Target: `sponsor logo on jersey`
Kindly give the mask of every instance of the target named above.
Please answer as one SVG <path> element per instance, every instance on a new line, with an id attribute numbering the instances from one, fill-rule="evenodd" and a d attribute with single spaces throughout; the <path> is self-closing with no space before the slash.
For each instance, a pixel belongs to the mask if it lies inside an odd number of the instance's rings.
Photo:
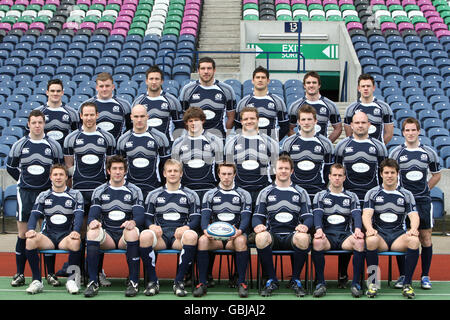
<path id="1" fill-rule="evenodd" d="M 240 144 L 236 144 L 235 149 L 237 151 L 242 150 L 242 145 Z"/>
<path id="2" fill-rule="evenodd" d="M 376 108 L 373 110 L 373 114 L 376 115 L 380 115 L 381 112 L 380 109 Z"/>
<path id="3" fill-rule="evenodd" d="M 323 201 L 325 205 L 332 205 L 333 203 L 331 199 L 329 198 L 324 198 Z"/>
<path id="4" fill-rule="evenodd" d="M 101 197 L 102 200 L 105 201 L 109 201 L 110 199 L 110 195 L 108 194 L 102 194 Z"/>
<path id="5" fill-rule="evenodd" d="M 300 146 L 298 145 L 292 145 L 292 150 L 295 151 L 300 151 Z"/>
<path id="6" fill-rule="evenodd" d="M 196 93 L 192 95 L 192 99 L 195 100 L 199 100 L 201 98 L 199 93 Z"/>
<path id="7" fill-rule="evenodd" d="M 427 154 L 422 154 L 421 157 L 422 162 L 423 161 L 427 161 L 428 157 Z"/>
<path id="8" fill-rule="evenodd" d="M 381 202 L 379 203 L 384 202 L 384 197 L 382 196 L 377 196 L 375 200 L 377 202 Z"/>
<path id="9" fill-rule="evenodd" d="M 322 147 L 320 146 L 315 146 L 314 149 L 314 153 L 320 153 L 322 151 Z"/>
<path id="10" fill-rule="evenodd" d="M 114 111 L 112 112 L 119 112 L 120 111 L 120 107 L 118 105 L 114 105 L 112 110 Z"/>
<path id="11" fill-rule="evenodd" d="M 399 159 L 401 163 L 402 162 L 408 161 L 408 156 L 406 155 L 402 155 L 404 156 L 402 156 L 401 155 Z"/>
<path id="12" fill-rule="evenodd" d="M 269 109 L 274 109 L 275 106 L 273 102 L 269 102 L 271 103 L 267 103 L 269 104 L 267 105 Z"/>
<path id="13" fill-rule="evenodd" d="M 222 202 L 221 201 L 221 197 L 220 196 L 217 196 L 213 197 L 213 202 L 218 203 Z"/>
<path id="14" fill-rule="evenodd" d="M 322 114 L 326 114 L 327 110 L 325 107 L 321 107 L 319 110 L 319 113 Z"/>
<path id="15" fill-rule="evenodd" d="M 189 150 L 189 146 L 185 145 L 182 145 L 181 147 L 181 151 L 185 152 Z"/>
<path id="16" fill-rule="evenodd" d="M 80 138 L 81 139 L 76 139 L 75 144 L 78 145 L 84 144 L 84 139 Z"/>
<path id="17" fill-rule="evenodd" d="M 370 147 L 369 148 L 369 153 L 373 153 L 372 154 L 376 153 L 376 148 L 372 146 Z"/>
<path id="18" fill-rule="evenodd" d="M 67 207 L 72 207 L 72 200 L 66 200 L 65 205 Z"/>
<path id="19" fill-rule="evenodd" d="M 255 107 L 254 103 L 250 103 L 245 106 L 250 107 L 254 108 Z"/>
<path id="20" fill-rule="evenodd" d="M 126 202 L 131 201 L 131 194 L 125 194 L 124 197 L 124 201 L 128 201 Z"/>
<path id="21" fill-rule="evenodd" d="M 157 203 L 165 203 L 165 198 L 163 197 L 157 197 Z"/>
<path id="22" fill-rule="evenodd" d="M 62 116 L 62 120 L 66 122 L 69 122 L 69 115 L 65 114 Z"/>
<path id="23" fill-rule="evenodd" d="M 349 206 L 350 204 L 350 199 L 344 199 L 343 202 L 343 206 Z"/>
<path id="24" fill-rule="evenodd" d="M 187 198 L 185 197 L 181 197 L 179 202 L 181 203 L 179 204 L 186 204 L 187 202 Z"/>
<path id="25" fill-rule="evenodd" d="M 168 103 L 165 102 L 161 104 L 161 109 L 162 109 L 166 110 L 168 107 Z"/>
<path id="26" fill-rule="evenodd" d="M 293 195 L 292 198 L 293 203 L 294 202 L 298 202 L 300 198 L 299 195 Z"/>
<path id="27" fill-rule="evenodd" d="M 234 198 L 233 196 L 232 203 L 234 204 L 238 204 L 240 202 L 240 198 L 236 196 Z"/>
<path id="28" fill-rule="evenodd" d="M 154 141 L 153 140 L 149 140 L 147 143 L 147 147 L 149 148 L 153 148 L 154 146 Z"/>
<path id="29" fill-rule="evenodd" d="M 217 102 L 218 101 L 222 100 L 222 96 L 224 96 L 220 93 L 217 93 L 214 98 Z"/>
<path id="30" fill-rule="evenodd" d="M 397 201 L 397 205 L 401 205 L 399 206 L 404 205 L 404 199 L 402 198 L 398 198 Z"/>
<path id="31" fill-rule="evenodd" d="M 44 154 L 48 156 L 51 155 L 52 152 L 50 148 L 46 148 L 44 152 L 46 153 Z"/>
<path id="32" fill-rule="evenodd" d="M 126 147 L 128 148 L 132 148 L 133 146 L 133 141 L 129 141 L 126 143 Z"/>
<path id="33" fill-rule="evenodd" d="M 22 150 L 22 154 L 29 154 L 30 150 L 29 152 L 29 148 L 23 148 Z"/>
<path id="34" fill-rule="evenodd" d="M 276 199 L 276 195 L 269 195 L 268 198 L 269 201 L 278 201 Z"/>
<path id="35" fill-rule="evenodd" d="M 260 145 L 259 143 L 259 150 L 265 150 L 266 148 L 265 144 L 261 143 Z"/>
<path id="36" fill-rule="evenodd" d="M 353 151 L 353 147 L 346 147 L 345 150 L 346 153 L 352 153 Z"/>
<path id="37" fill-rule="evenodd" d="M 53 202 L 52 199 L 45 199 L 44 204 L 48 206 L 51 206 Z"/>
<path id="38" fill-rule="evenodd" d="M 97 141 L 98 146 L 99 145 L 103 145 L 105 141 L 104 138 L 98 138 Z"/>

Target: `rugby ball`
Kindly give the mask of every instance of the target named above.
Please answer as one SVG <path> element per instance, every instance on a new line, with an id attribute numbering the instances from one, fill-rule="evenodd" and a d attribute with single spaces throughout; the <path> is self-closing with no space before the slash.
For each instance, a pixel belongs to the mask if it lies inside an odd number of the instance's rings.
<path id="1" fill-rule="evenodd" d="M 220 221 L 218 221 L 210 224 L 207 229 L 207 233 L 217 240 L 227 240 L 235 234 L 236 232 L 235 228 L 230 224 L 226 222 Z"/>

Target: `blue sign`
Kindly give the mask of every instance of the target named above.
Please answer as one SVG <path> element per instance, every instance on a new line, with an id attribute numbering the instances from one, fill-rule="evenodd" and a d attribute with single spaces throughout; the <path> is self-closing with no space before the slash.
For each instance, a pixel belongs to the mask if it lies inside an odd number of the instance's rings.
<path id="1" fill-rule="evenodd" d="M 285 22 L 285 32 L 288 33 L 301 33 L 302 29 L 302 25 L 301 21 L 297 22 Z"/>

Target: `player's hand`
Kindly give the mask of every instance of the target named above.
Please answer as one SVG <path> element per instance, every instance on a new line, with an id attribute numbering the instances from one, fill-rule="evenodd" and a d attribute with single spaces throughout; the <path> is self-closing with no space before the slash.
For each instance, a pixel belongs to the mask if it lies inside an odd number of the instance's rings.
<path id="1" fill-rule="evenodd" d="M 121 228 L 124 228 L 131 231 L 132 230 L 136 227 L 136 224 L 134 220 L 128 220 L 124 222 L 121 226 Z"/>
<path id="2" fill-rule="evenodd" d="M 233 226 L 235 229 L 235 233 L 231 238 L 230 236 L 230 240 L 233 240 L 240 236 L 243 233 L 242 230 L 238 229 L 234 226 Z"/>
<path id="3" fill-rule="evenodd" d="M 72 231 L 69 235 L 70 239 L 75 240 L 80 240 L 81 236 L 80 233 L 79 233 L 76 231 Z"/>
<path id="4" fill-rule="evenodd" d="M 265 225 L 261 224 L 260 224 L 256 226 L 255 225 L 254 232 L 256 233 L 260 233 L 266 231 L 267 227 Z"/>
<path id="5" fill-rule="evenodd" d="M 418 237 L 419 235 L 419 231 L 416 229 L 409 229 L 411 230 L 407 231 L 407 235 L 409 236 L 413 236 Z"/>
<path id="6" fill-rule="evenodd" d="M 103 225 L 97 220 L 93 220 L 89 225 L 89 229 L 92 229 L 90 230 L 99 228 Z"/>
<path id="7" fill-rule="evenodd" d="M 325 235 L 322 229 L 323 228 L 318 228 L 320 229 L 317 229 L 314 235 L 314 238 L 317 239 L 324 239 L 325 237 Z"/>
<path id="8" fill-rule="evenodd" d="M 372 228 L 368 229 L 366 231 L 366 237 L 375 236 L 377 235 L 377 230 L 376 230 Z"/>
<path id="9" fill-rule="evenodd" d="M 308 227 L 306 225 L 300 224 L 298 225 L 297 225 L 295 229 L 297 232 L 306 233 L 308 232 Z"/>
<path id="10" fill-rule="evenodd" d="M 161 226 L 153 224 L 154 225 L 150 225 L 149 228 L 151 230 L 156 233 L 157 238 L 161 238 L 163 233 L 162 230 Z"/>
<path id="11" fill-rule="evenodd" d="M 354 237 L 357 239 L 362 239 L 364 238 L 364 234 L 361 230 L 360 228 L 355 228 Z"/>
<path id="12" fill-rule="evenodd" d="M 26 238 L 29 239 L 36 237 L 37 234 L 35 230 L 30 230 L 26 232 L 25 235 Z"/>
<path id="13" fill-rule="evenodd" d="M 190 229 L 188 225 L 180 227 L 175 230 L 175 234 L 174 235 L 176 239 L 181 239 L 182 236 L 184 232 Z"/>
<path id="14" fill-rule="evenodd" d="M 210 240 L 214 240 L 214 238 L 209 234 L 208 233 L 206 229 L 204 230 L 203 231 L 204 235 Z"/>

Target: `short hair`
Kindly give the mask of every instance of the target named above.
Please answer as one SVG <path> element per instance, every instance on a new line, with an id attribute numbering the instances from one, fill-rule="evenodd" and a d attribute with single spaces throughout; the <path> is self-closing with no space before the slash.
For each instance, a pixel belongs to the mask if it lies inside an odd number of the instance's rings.
<path id="1" fill-rule="evenodd" d="M 81 115 L 82 113 L 83 115 L 83 109 L 86 107 L 91 106 L 95 108 L 95 112 L 98 113 L 98 109 L 96 104 L 93 102 L 84 102 L 80 107 L 79 111 Z"/>
<path id="2" fill-rule="evenodd" d="M 246 106 L 241 110 L 240 115 L 241 120 L 242 118 L 244 113 L 247 112 L 252 112 L 256 114 L 257 119 L 259 119 L 259 113 L 257 109 L 258 108 L 247 106 Z"/>
<path id="3" fill-rule="evenodd" d="M 361 81 L 364 80 L 371 80 L 372 84 L 375 85 L 375 81 L 373 76 L 369 74 L 361 74 L 358 78 L 358 86 L 359 86 Z"/>
<path id="4" fill-rule="evenodd" d="M 183 122 L 186 123 L 191 119 L 196 118 L 200 119 L 202 121 L 206 121 L 206 117 L 203 111 L 200 107 L 189 107 L 186 111 L 183 116 Z"/>
<path id="5" fill-rule="evenodd" d="M 48 91 L 51 85 L 60 85 L 63 90 L 64 86 L 63 88 L 63 82 L 59 79 L 52 79 L 47 82 L 47 91 Z"/>
<path id="6" fill-rule="evenodd" d="M 321 79 L 319 74 L 315 71 L 311 71 L 307 73 L 306 73 L 303 78 L 303 83 L 305 83 L 306 79 L 310 77 L 316 78 L 318 80 L 318 84 L 321 85 Z"/>
<path id="7" fill-rule="evenodd" d="M 59 163 L 55 163 L 55 165 L 54 163 L 50 169 L 50 175 L 52 174 L 53 170 L 57 169 L 61 169 L 64 170 L 66 176 L 67 176 L 68 178 L 69 174 L 67 167 L 63 164 Z"/>
<path id="8" fill-rule="evenodd" d="M 224 162 L 219 164 L 218 163 L 217 169 L 217 173 L 219 173 L 221 168 L 224 167 L 229 167 L 233 168 L 234 172 L 235 175 L 237 171 L 237 168 L 235 164 L 233 163 L 228 162 Z"/>
<path id="9" fill-rule="evenodd" d="M 287 154 L 281 154 L 278 158 L 276 162 L 289 162 L 291 169 L 295 168 L 294 167 L 294 163 L 291 157 Z"/>
<path id="10" fill-rule="evenodd" d="M 395 159 L 389 158 L 387 158 L 383 160 L 380 165 L 380 173 L 382 173 L 385 167 L 388 167 L 395 168 L 395 169 L 398 174 L 399 170 L 399 166 L 398 163 Z"/>
<path id="11" fill-rule="evenodd" d="M 145 76 L 147 80 L 149 74 L 151 73 L 155 73 L 156 72 L 160 74 L 161 75 L 161 79 L 164 80 L 164 74 L 162 70 L 160 69 L 158 65 L 154 65 L 150 67 L 146 70 Z"/>
<path id="12" fill-rule="evenodd" d="M 258 68 L 257 66 L 253 72 L 252 77 L 253 79 L 257 73 L 264 73 L 269 80 L 269 71 L 265 68 L 262 66 L 258 66 Z"/>
<path id="13" fill-rule="evenodd" d="M 179 161 L 175 159 L 169 158 L 171 159 L 167 159 L 164 164 L 163 169 L 165 171 L 169 165 L 175 165 L 179 167 L 181 173 L 183 170 L 183 166 L 182 162 Z"/>
<path id="14" fill-rule="evenodd" d="M 106 165 L 106 169 L 109 171 L 110 170 L 113 163 L 123 163 L 125 172 L 127 171 L 128 167 L 127 161 L 123 156 L 119 155 L 113 155 L 107 159 Z"/>
<path id="15" fill-rule="evenodd" d="M 96 78 L 96 83 L 98 84 L 99 81 L 104 81 L 111 80 L 113 83 L 113 78 L 111 74 L 107 72 L 102 72 L 98 74 Z"/>
<path id="16" fill-rule="evenodd" d="M 315 121 L 317 117 L 317 113 L 314 107 L 306 103 L 305 102 L 298 110 L 297 116 L 299 120 L 300 116 L 300 114 L 303 113 L 309 113 L 313 114 L 314 119 Z"/>
<path id="17" fill-rule="evenodd" d="M 333 168 L 339 170 L 343 170 L 345 176 L 346 174 L 346 170 L 345 166 L 340 163 L 335 163 L 330 166 L 329 174 L 331 174 Z"/>
<path id="18" fill-rule="evenodd" d="M 416 118 L 408 117 L 402 123 L 402 131 L 406 130 L 405 129 L 406 124 L 415 124 L 418 131 L 421 129 L 420 123 Z"/>
<path id="19" fill-rule="evenodd" d="M 31 117 L 42 117 L 45 123 L 45 116 L 43 112 L 39 110 L 35 110 L 37 109 L 33 110 L 29 113 L 28 118 L 28 122 L 30 122 Z"/>
<path id="20" fill-rule="evenodd" d="M 215 68 L 216 70 L 216 65 L 214 59 L 210 57 L 203 57 L 199 59 L 198 64 L 198 68 L 199 68 L 201 63 L 211 63 L 214 70 Z"/>

